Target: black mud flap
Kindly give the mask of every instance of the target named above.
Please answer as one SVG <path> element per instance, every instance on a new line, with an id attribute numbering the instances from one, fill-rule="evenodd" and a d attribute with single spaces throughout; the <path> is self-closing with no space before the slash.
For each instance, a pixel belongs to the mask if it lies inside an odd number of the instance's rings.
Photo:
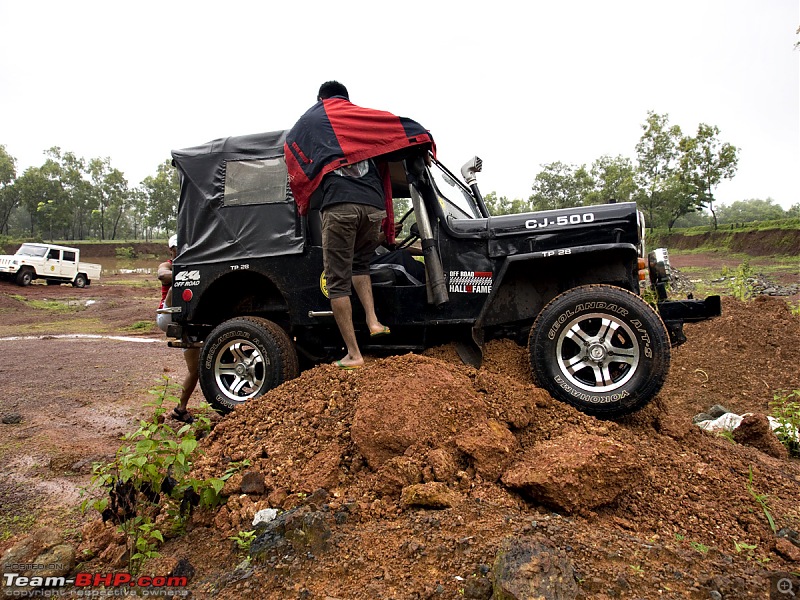
<path id="1" fill-rule="evenodd" d="M 455 343 L 455 347 L 456 351 L 463 363 L 476 369 L 480 368 L 482 364 L 482 351 L 480 347 L 471 340 L 457 340 Z"/>
<path id="2" fill-rule="evenodd" d="M 668 330 L 671 346 L 676 347 L 688 340 L 683 332 L 683 324 L 687 322 L 697 322 L 720 316 L 721 312 L 721 297 L 716 295 L 707 297 L 703 300 L 691 299 L 666 301 L 658 303 L 658 310 L 661 317 Z"/>

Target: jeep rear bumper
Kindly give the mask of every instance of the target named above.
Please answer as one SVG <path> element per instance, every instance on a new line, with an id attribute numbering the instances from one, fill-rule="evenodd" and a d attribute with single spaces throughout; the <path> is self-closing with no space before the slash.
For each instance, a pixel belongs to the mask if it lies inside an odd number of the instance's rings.
<path id="1" fill-rule="evenodd" d="M 721 315 L 721 301 L 720 296 L 708 296 L 703 300 L 692 299 L 664 301 L 658 303 L 658 311 L 668 330 L 672 347 L 677 346 L 687 341 L 682 329 L 685 322 L 697 322 L 716 317 Z"/>

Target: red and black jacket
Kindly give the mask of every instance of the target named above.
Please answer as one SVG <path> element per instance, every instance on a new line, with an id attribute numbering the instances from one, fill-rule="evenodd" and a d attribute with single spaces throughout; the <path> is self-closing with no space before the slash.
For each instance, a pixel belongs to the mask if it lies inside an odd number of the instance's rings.
<path id="1" fill-rule="evenodd" d="M 417 146 L 428 145 L 435 153 L 435 147 L 432 136 L 417 122 L 388 112 L 356 106 L 341 96 L 319 101 L 305 113 L 288 133 L 284 148 L 291 189 L 301 215 L 307 214 L 311 196 L 318 187 L 324 175 L 340 167 Z M 392 243 L 394 234 L 391 186 L 388 169 L 378 161 L 384 184 L 387 208 L 387 218 L 384 228 L 388 242 Z"/>

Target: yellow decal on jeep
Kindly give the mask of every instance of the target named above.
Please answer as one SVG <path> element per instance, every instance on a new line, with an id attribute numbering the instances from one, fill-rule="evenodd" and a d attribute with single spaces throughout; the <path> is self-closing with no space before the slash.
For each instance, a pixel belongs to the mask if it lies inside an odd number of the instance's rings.
<path id="1" fill-rule="evenodd" d="M 323 271 L 320 276 L 320 289 L 324 296 L 327 298 L 329 297 L 326 278 L 324 271 Z"/>

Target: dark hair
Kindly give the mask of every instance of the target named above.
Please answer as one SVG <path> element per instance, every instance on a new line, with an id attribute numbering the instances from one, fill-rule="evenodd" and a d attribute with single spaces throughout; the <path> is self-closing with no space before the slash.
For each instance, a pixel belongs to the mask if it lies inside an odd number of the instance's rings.
<path id="1" fill-rule="evenodd" d="M 320 86 L 318 94 L 318 99 L 321 100 L 330 98 L 334 96 L 342 96 L 349 100 L 349 97 L 347 89 L 344 85 L 335 80 L 331 80 L 324 83 Z"/>

